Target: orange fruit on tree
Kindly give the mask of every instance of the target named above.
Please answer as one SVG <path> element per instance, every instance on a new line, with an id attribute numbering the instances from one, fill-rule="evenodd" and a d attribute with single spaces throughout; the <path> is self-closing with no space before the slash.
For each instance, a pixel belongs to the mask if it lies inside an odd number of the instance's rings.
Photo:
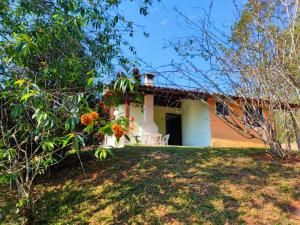
<path id="1" fill-rule="evenodd" d="M 93 120 L 90 114 L 86 113 L 85 115 L 84 113 L 81 117 L 81 123 L 86 126 L 90 124 Z"/>
<path id="2" fill-rule="evenodd" d="M 94 112 L 96 111 L 92 112 L 91 111 L 90 115 L 93 121 L 94 120 L 98 120 L 99 119 L 99 115 L 98 112 Z"/>

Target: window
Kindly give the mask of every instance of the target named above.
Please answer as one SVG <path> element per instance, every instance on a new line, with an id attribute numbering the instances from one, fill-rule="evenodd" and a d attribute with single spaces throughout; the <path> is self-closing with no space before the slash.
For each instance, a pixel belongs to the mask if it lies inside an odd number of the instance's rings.
<path id="1" fill-rule="evenodd" d="M 224 116 L 222 117 L 229 116 L 229 110 L 228 106 L 224 103 L 220 102 L 216 102 L 216 114 L 219 116 Z"/>
<path id="2" fill-rule="evenodd" d="M 245 124 L 250 126 L 257 127 L 261 127 L 261 125 L 264 119 L 263 112 L 262 108 L 261 107 L 255 108 L 250 106 L 246 106 L 245 109 L 244 113 L 245 117 Z"/>

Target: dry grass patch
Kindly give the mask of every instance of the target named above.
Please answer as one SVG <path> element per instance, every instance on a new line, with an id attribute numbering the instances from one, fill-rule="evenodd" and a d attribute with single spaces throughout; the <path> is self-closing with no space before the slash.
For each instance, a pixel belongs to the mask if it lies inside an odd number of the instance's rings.
<path id="1" fill-rule="evenodd" d="M 116 158 L 98 162 L 91 158 L 83 159 L 87 177 L 85 178 L 79 166 L 73 163 L 64 165 L 39 180 L 36 188 L 39 194 L 35 209 L 36 217 L 35 224 L 177 224 L 299 224 L 293 214 L 290 203 L 300 201 L 300 165 L 296 163 L 289 164 L 274 160 L 258 160 L 257 155 L 264 154 L 262 150 L 244 149 L 212 149 L 178 148 L 174 147 L 162 148 L 131 147 L 116 151 Z M 13 217 L 9 210 L 10 201 L 0 198 L 0 202 L 4 206 L 1 212 L 5 214 L 6 222 L 12 221 Z"/>

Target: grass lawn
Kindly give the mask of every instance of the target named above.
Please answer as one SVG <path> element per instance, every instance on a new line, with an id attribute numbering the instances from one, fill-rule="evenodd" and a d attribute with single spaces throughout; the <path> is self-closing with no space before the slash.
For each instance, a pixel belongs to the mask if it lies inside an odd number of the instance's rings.
<path id="1" fill-rule="evenodd" d="M 259 153 L 263 154 L 263 150 L 239 149 L 201 149 L 168 147 L 164 148 L 146 147 L 130 147 L 116 151 L 117 158 L 105 160 L 101 162 L 89 159 L 84 159 L 84 164 L 86 171 L 86 179 L 79 165 L 74 166 L 69 162 L 60 169 L 39 180 L 36 188 L 39 192 L 39 198 L 35 207 L 36 224 L 179 224 L 300 224 L 289 214 L 290 202 L 300 200 L 300 163 L 288 164 L 259 160 L 252 155 Z M 15 218 L 9 214 L 9 207 L 13 203 L 1 193 L 0 203 L 3 207 L 1 213 L 6 215 L 6 222 Z"/>

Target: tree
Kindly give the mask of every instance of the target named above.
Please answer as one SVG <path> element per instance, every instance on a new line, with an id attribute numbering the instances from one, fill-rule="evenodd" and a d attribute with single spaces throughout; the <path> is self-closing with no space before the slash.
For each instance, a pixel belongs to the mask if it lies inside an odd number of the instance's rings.
<path id="1" fill-rule="evenodd" d="M 240 133 L 249 138 L 258 138 L 268 145 L 273 153 L 281 157 L 285 157 L 291 153 L 291 142 L 299 135 L 299 121 L 295 119 L 299 101 L 299 86 L 300 82 L 298 70 L 299 58 L 299 34 L 296 30 L 296 22 L 298 6 L 298 1 L 287 1 L 267 0 L 261 1 L 249 0 L 242 8 L 238 8 L 238 17 L 236 22 L 233 26 L 229 35 L 215 27 L 210 20 L 210 12 L 204 15 L 202 19 L 192 19 L 179 12 L 189 27 L 196 31 L 193 35 L 184 38 L 180 38 L 170 43 L 182 59 L 180 63 L 173 63 L 173 67 L 177 73 L 186 78 L 189 82 L 205 91 L 218 93 L 216 100 L 228 104 L 231 112 L 231 117 L 222 119 Z M 208 65 L 209 69 L 203 68 L 194 62 L 205 60 Z M 283 129 L 279 131 L 277 122 Z M 276 115 L 281 115 L 275 122 Z M 261 113 L 263 108 L 265 115 Z M 239 111 L 244 113 L 235 113 Z"/>
<path id="2" fill-rule="evenodd" d="M 113 80 L 115 70 L 123 69 L 127 73 L 132 64 L 123 54 L 122 50 L 125 46 L 134 53 L 134 48 L 124 39 L 125 35 L 132 35 L 134 31 L 134 24 L 126 19 L 118 10 L 121 1 L 107 0 L 88 1 L 74 0 L 61 1 L 35 0 L 31 1 L 23 0 L 13 1 L 5 0 L 0 2 L 0 110 L 0 175 L 1 181 L 10 181 L 16 185 L 19 199 L 17 206 L 19 212 L 24 218 L 23 223 L 29 223 L 32 218 L 32 190 L 35 178 L 52 165 L 58 163 L 65 158 L 69 149 L 79 152 L 80 148 L 85 145 L 85 138 L 89 135 L 99 135 L 108 134 L 120 137 L 126 128 L 126 119 L 122 118 L 111 122 L 100 116 L 106 111 L 97 102 L 107 85 L 105 74 L 109 75 L 109 81 Z M 148 0 L 144 0 L 141 3 L 140 14 L 147 15 L 147 9 L 152 3 Z M 105 157 L 108 150 L 101 149 L 95 153 L 100 158 Z"/>
<path id="3" fill-rule="evenodd" d="M 249 46 L 248 42 L 253 43 L 255 42 L 261 46 L 257 49 L 261 52 L 264 52 L 261 63 L 265 63 L 268 68 L 264 73 L 273 72 L 272 76 L 275 78 L 277 83 L 282 85 L 274 91 L 279 102 L 285 103 L 288 107 L 290 103 L 300 103 L 300 80 L 298 64 L 299 62 L 299 30 L 298 15 L 299 1 L 250 1 L 246 5 L 242 13 L 241 18 L 235 25 L 232 37 L 232 41 L 239 46 L 239 51 L 249 51 Z M 292 125 L 293 130 L 298 146 L 300 150 L 300 136 L 299 123 L 297 119 L 297 110 L 293 109 L 288 109 L 290 119 L 289 125 Z M 270 88 L 273 84 L 268 77 L 264 76 L 259 80 Z M 282 94 L 281 89 L 285 89 L 286 94 Z M 286 118 L 278 118 L 279 120 Z M 284 128 L 281 132 L 285 132 Z"/>

